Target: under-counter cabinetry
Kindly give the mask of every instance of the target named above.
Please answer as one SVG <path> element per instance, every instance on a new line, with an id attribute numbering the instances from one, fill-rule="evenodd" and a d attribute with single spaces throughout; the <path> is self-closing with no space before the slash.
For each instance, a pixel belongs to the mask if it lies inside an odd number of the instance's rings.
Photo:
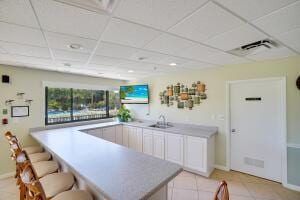
<path id="1" fill-rule="evenodd" d="M 182 165 L 183 165 L 183 152 L 184 148 L 183 147 L 184 143 L 183 138 L 184 140 L 183 135 L 166 133 L 165 136 L 165 159 L 172 162 Z"/>
<path id="2" fill-rule="evenodd" d="M 128 147 L 137 151 L 142 152 L 142 128 L 133 127 L 129 127 L 128 130 Z"/>
<path id="3" fill-rule="evenodd" d="M 122 125 L 118 125 L 115 127 L 116 129 L 115 128 L 116 132 L 116 143 L 120 145 L 123 145 L 123 126 Z"/>
<path id="4" fill-rule="evenodd" d="M 150 155 L 153 155 L 153 135 L 152 130 L 147 129 L 143 129 L 143 153 Z"/>
<path id="5" fill-rule="evenodd" d="M 146 128 L 142 128 L 128 125 L 116 125 L 116 126 L 94 129 L 84 131 L 91 135 L 113 142 L 152 156 L 182 165 L 184 169 L 206 176 L 210 175 L 214 168 L 214 143 L 215 137 L 213 136 L 209 138 L 189 136 L 184 134 L 179 134 L 169 133 L 165 131 L 160 131 Z"/>
<path id="6" fill-rule="evenodd" d="M 165 158 L 165 145 L 164 132 L 151 130 L 149 129 L 143 129 L 143 153 L 154 156 L 158 158 L 163 159 Z"/>
<path id="7" fill-rule="evenodd" d="M 165 145 L 164 132 L 157 131 L 153 131 L 153 156 L 157 157 L 158 158 L 165 159 Z"/>
<path id="8" fill-rule="evenodd" d="M 115 143 L 116 141 L 116 131 L 115 127 L 106 127 L 108 128 L 103 128 L 102 131 L 102 136 L 103 134 L 102 138 L 105 140 Z"/>

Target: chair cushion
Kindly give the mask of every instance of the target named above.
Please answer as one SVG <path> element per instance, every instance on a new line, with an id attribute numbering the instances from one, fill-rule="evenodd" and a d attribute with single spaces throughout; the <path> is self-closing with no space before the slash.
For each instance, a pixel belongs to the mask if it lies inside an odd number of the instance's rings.
<path id="1" fill-rule="evenodd" d="M 33 163 L 42 161 L 46 161 L 50 160 L 51 156 L 51 154 L 47 152 L 42 152 L 44 153 L 37 153 L 29 154 L 28 156 L 31 162 Z"/>
<path id="2" fill-rule="evenodd" d="M 72 188 L 72 187 L 74 183 L 74 178 L 72 174 L 70 173 L 55 173 L 46 176 L 40 179 L 40 182 L 44 190 L 45 194 L 47 198 L 51 198 L 59 194 Z"/>
<path id="3" fill-rule="evenodd" d="M 92 196 L 87 192 L 82 190 L 72 190 L 64 192 L 63 192 L 54 197 L 52 200 L 93 200 Z"/>
<path id="4" fill-rule="evenodd" d="M 24 147 L 23 150 L 24 150 L 28 153 L 27 154 L 39 153 L 43 152 L 43 148 L 40 146 L 31 146 L 27 147 Z"/>
<path id="5" fill-rule="evenodd" d="M 59 166 L 57 162 L 55 161 L 39 161 L 41 162 L 32 163 L 33 167 L 35 170 L 38 177 L 39 178 L 40 178 L 47 175 L 58 171 Z"/>

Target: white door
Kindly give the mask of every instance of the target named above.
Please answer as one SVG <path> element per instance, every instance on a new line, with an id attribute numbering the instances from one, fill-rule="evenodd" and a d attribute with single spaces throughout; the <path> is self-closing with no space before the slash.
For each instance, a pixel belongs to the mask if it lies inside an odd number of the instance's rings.
<path id="1" fill-rule="evenodd" d="M 184 141 L 184 166 L 191 169 L 206 173 L 207 171 L 207 166 L 206 168 L 207 160 L 207 139 L 205 138 L 195 137 L 189 136 L 185 136 Z"/>
<path id="2" fill-rule="evenodd" d="M 165 134 L 165 159 L 172 162 L 182 165 L 183 165 L 183 137 L 182 135 L 172 134 Z"/>
<path id="3" fill-rule="evenodd" d="M 283 128 L 283 123 L 282 118 L 284 109 L 283 106 L 283 97 L 282 80 L 278 79 L 266 79 L 262 80 L 253 80 L 230 83 L 230 118 L 231 140 L 231 169 L 276 181 L 281 182 L 282 162 L 282 152 L 284 140 L 282 136 Z"/>
<path id="4" fill-rule="evenodd" d="M 150 155 L 153 155 L 153 137 L 152 130 L 147 129 L 143 129 L 143 153 Z"/>
<path id="5" fill-rule="evenodd" d="M 115 127 L 110 127 L 106 128 L 103 128 L 103 133 L 102 131 L 103 139 L 114 143 L 116 142 L 116 134 Z"/>
<path id="6" fill-rule="evenodd" d="M 164 152 L 165 147 L 164 136 L 164 132 L 157 131 L 153 131 L 153 156 L 158 157 L 156 158 L 164 159 L 165 157 L 165 150 Z"/>

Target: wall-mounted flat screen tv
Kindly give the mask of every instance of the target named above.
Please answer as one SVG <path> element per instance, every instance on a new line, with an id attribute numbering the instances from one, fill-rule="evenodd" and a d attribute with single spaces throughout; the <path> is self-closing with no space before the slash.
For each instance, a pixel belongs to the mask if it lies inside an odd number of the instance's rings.
<path id="1" fill-rule="evenodd" d="M 131 85 L 127 86 L 121 86 L 120 89 L 120 95 L 121 103 L 126 104 L 148 104 L 149 102 L 149 94 L 148 85 Z"/>

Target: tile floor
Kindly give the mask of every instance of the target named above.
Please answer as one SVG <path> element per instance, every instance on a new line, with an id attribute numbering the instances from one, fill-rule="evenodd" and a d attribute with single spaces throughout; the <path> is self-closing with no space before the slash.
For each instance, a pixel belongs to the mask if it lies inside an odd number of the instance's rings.
<path id="1" fill-rule="evenodd" d="M 169 200 L 213 200 L 213 196 L 220 180 L 227 180 L 229 189 L 230 200 L 300 200 L 300 193 L 283 188 L 280 184 L 270 181 L 252 176 L 233 171 L 227 172 L 219 170 L 215 170 L 211 177 L 209 179 L 184 171 L 176 177 L 168 184 Z M 18 191 L 13 178 L 7 178 L 9 179 L 0 180 L 0 200 L 18 200 Z"/>

